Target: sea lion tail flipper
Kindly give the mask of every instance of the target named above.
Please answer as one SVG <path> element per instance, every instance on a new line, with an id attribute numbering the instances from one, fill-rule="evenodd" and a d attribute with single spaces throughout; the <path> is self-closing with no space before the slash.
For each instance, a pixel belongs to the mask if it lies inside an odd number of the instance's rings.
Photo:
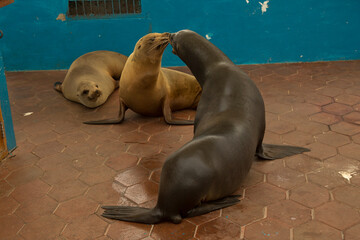
<path id="1" fill-rule="evenodd" d="M 62 83 L 60 82 L 55 82 L 54 85 L 54 89 L 60 92 L 62 92 L 61 87 Z"/>
<path id="2" fill-rule="evenodd" d="M 212 201 L 206 202 L 201 203 L 201 205 L 195 208 L 190 210 L 187 212 L 185 217 L 193 217 L 208 213 L 216 210 L 228 207 L 234 205 L 240 201 L 238 198 L 241 196 L 239 195 L 233 195 L 220 199 Z"/>
<path id="3" fill-rule="evenodd" d="M 103 212 L 102 216 L 107 218 L 125 221 L 149 224 L 154 224 L 163 221 L 160 211 L 155 208 L 151 209 L 139 207 L 121 206 L 104 206 L 101 208 L 105 209 L 104 214 Z"/>
<path id="4" fill-rule="evenodd" d="M 305 152 L 309 152 L 311 150 L 306 148 L 301 147 L 284 145 L 263 144 L 262 145 L 258 150 L 257 149 L 256 156 L 257 156 L 263 160 L 271 160 L 278 159 L 298 154 Z"/>

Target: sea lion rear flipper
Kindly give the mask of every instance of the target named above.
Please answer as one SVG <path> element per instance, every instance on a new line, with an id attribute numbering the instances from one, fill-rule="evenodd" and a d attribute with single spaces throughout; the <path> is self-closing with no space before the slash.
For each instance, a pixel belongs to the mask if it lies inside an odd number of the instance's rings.
<path id="1" fill-rule="evenodd" d="M 193 217 L 201 215 L 220 209 L 228 207 L 234 205 L 241 201 L 238 199 L 241 195 L 233 195 L 220 199 L 212 201 L 206 202 L 201 203 L 201 205 L 193 209 L 189 210 L 186 214 L 185 218 Z"/>
<path id="2" fill-rule="evenodd" d="M 127 106 L 125 104 L 122 100 L 120 100 L 120 104 L 118 117 L 114 119 L 107 119 L 91 121 L 86 121 L 82 123 L 86 124 L 95 125 L 112 124 L 117 124 L 121 123 L 124 119 L 125 115 L 125 111 L 127 110 Z"/>
<path id="3" fill-rule="evenodd" d="M 151 209 L 139 207 L 119 206 L 104 206 L 101 208 L 105 209 L 104 214 L 103 212 L 102 216 L 107 218 L 125 221 L 149 224 L 153 224 L 158 223 L 162 221 L 160 211 L 156 209 Z"/>
<path id="4" fill-rule="evenodd" d="M 171 125 L 193 125 L 194 123 L 194 121 L 193 120 L 189 120 L 173 119 L 172 116 L 172 112 L 168 100 L 165 100 L 163 104 L 163 115 L 166 123 L 170 124 Z"/>
<path id="5" fill-rule="evenodd" d="M 263 143 L 261 147 L 257 149 L 256 156 L 257 156 L 262 160 L 271 160 L 278 159 L 298 154 L 305 152 L 309 152 L 311 150 L 306 148 L 293 146 L 283 145 L 264 144 Z"/>
<path id="6" fill-rule="evenodd" d="M 60 82 L 55 82 L 54 85 L 54 89 L 60 92 L 62 92 L 61 87 L 62 83 Z"/>

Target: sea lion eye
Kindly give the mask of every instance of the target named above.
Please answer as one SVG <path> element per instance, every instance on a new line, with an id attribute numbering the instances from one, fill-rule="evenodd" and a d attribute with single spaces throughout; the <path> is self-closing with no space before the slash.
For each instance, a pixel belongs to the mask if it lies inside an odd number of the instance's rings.
<path id="1" fill-rule="evenodd" d="M 89 92 L 89 90 L 85 90 L 81 93 L 84 94 L 88 94 Z"/>
<path id="2" fill-rule="evenodd" d="M 140 49 L 141 47 L 141 45 L 139 45 L 137 49 Z"/>
<path id="3" fill-rule="evenodd" d="M 153 37 L 149 40 L 153 42 L 154 40 L 155 42 L 155 37 Z"/>
<path id="4" fill-rule="evenodd" d="M 96 85 L 96 88 L 98 88 L 98 85 Z"/>

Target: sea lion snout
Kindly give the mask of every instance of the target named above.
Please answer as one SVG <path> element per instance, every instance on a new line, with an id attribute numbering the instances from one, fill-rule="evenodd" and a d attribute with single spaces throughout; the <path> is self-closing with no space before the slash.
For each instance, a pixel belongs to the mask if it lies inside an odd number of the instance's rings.
<path id="1" fill-rule="evenodd" d="M 93 91 L 92 93 L 88 94 L 88 99 L 91 100 L 96 100 L 99 96 L 100 98 L 101 92 L 101 91 L 97 89 L 98 90 Z"/>

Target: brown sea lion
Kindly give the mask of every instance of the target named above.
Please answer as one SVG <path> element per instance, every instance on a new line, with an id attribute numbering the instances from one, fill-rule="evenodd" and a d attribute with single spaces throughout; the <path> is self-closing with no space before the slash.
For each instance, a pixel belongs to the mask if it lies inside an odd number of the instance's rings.
<path id="1" fill-rule="evenodd" d="M 147 116 L 159 116 L 163 115 L 165 120 L 169 124 L 193 124 L 193 120 L 185 120 L 175 119 L 171 116 L 173 111 L 190 108 L 196 108 L 201 94 L 201 88 L 194 76 L 182 72 L 160 67 L 163 53 L 169 42 L 170 33 L 150 33 L 141 38 L 136 44 L 133 53 L 129 56 L 122 73 L 120 81 L 119 94 L 119 109 L 118 118 L 95 121 L 88 121 L 83 123 L 90 124 L 108 124 L 121 123 L 124 119 L 125 111 L 129 108 L 135 112 Z"/>
<path id="2" fill-rule="evenodd" d="M 94 108 L 99 106 L 105 102 L 110 95 L 119 85 L 119 80 L 128 57 L 118 53 L 110 51 L 94 51 L 83 55 L 76 59 L 71 65 L 63 82 L 59 82 L 55 83 L 54 88 L 58 91 L 63 93 L 64 97 L 72 101 L 80 103 L 90 108 Z"/>
<path id="3" fill-rule="evenodd" d="M 162 169 L 158 199 L 156 206 L 151 209 L 138 207 L 120 206 L 104 206 L 105 211 L 102 216 L 119 220 L 152 224 L 167 221 L 178 223 L 184 218 L 196 216 L 239 203 L 238 196 L 231 195 L 238 189 L 250 170 L 255 155 L 263 159 L 274 159 L 301 153 L 309 150 L 304 148 L 290 146 L 268 145 L 262 143 L 265 129 L 265 116 L 264 103 L 260 93 L 254 82 L 221 51 L 209 41 L 194 32 L 186 30 L 171 35 L 171 44 L 176 54 L 185 62 L 199 82 L 203 90 L 201 98 L 196 112 L 193 139 L 167 158 Z"/>

